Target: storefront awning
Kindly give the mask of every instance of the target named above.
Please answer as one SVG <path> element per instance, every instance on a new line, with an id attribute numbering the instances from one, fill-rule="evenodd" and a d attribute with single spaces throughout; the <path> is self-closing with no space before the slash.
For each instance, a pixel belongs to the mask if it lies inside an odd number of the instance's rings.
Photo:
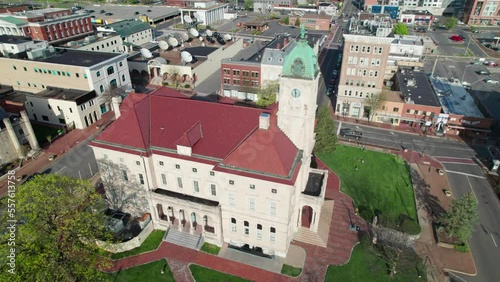
<path id="1" fill-rule="evenodd" d="M 468 130 L 472 131 L 483 132 L 489 133 L 492 131 L 489 129 L 485 129 L 473 128 L 460 126 L 454 125 L 449 125 L 448 123 L 448 128 L 463 130 Z"/>

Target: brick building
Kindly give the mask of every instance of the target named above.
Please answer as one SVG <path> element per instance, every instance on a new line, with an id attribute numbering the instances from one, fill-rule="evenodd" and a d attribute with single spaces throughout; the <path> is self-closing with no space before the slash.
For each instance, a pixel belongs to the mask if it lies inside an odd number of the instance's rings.
<path id="1" fill-rule="evenodd" d="M 94 33 L 94 28 L 92 24 L 91 19 L 88 15 L 73 15 L 69 9 L 50 8 L 46 9 L 24 12 L 19 12 L 4 14 L 0 15 L 0 34 L 15 35 L 19 35 L 31 37 L 35 40 L 44 40 L 53 43 L 85 36 L 86 35 Z"/>
<path id="2" fill-rule="evenodd" d="M 330 30 L 331 16 L 314 14 L 304 14 L 303 16 L 295 15 L 290 15 L 289 18 L 289 24 L 294 25 L 298 17 L 300 21 L 300 25 L 304 24 L 306 29 L 312 29 L 317 30 L 328 31 Z"/>
<path id="3" fill-rule="evenodd" d="M 468 25 L 495 25 L 498 21 L 500 17 L 499 16 L 500 2 L 496 1 L 488 0 L 468 0 L 465 4 L 462 19 L 463 22 Z"/>

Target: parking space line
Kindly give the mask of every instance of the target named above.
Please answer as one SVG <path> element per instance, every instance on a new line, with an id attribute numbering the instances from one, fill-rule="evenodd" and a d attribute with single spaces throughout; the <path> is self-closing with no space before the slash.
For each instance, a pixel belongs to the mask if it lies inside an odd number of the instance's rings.
<path id="1" fill-rule="evenodd" d="M 467 180 L 473 194 L 475 198 L 477 203 L 479 203 L 479 202 L 475 193 L 471 184 L 469 177 L 466 175 Z"/>
<path id="2" fill-rule="evenodd" d="M 58 174 L 68 166 L 64 166 L 64 167 L 57 171 L 56 174 Z"/>
<path id="3" fill-rule="evenodd" d="M 447 173 L 459 174 L 462 175 L 472 177 L 483 179 L 487 179 L 483 176 L 480 176 L 467 173 L 455 171 L 450 170 L 446 170 Z"/>
<path id="4" fill-rule="evenodd" d="M 494 243 L 495 247 L 498 247 L 496 242 L 493 236 L 493 234 L 490 234 L 491 237 Z"/>

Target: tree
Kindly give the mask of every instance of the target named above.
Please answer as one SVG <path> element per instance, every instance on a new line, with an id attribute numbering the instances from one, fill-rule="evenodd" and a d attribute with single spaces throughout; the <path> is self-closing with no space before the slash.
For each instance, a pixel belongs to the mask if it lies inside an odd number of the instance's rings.
<path id="1" fill-rule="evenodd" d="M 416 267 L 417 272 L 424 274 L 425 270 L 423 266 L 420 262 L 421 260 L 418 256 L 413 249 L 405 246 L 395 247 L 397 246 L 392 246 L 384 242 L 385 243 L 381 242 L 376 245 L 376 249 L 372 251 L 380 259 L 385 263 L 390 279 L 399 278 L 396 280 L 402 280 L 405 278 L 404 280 L 411 280 L 415 279 L 413 269 L 414 271 Z"/>
<path id="2" fill-rule="evenodd" d="M 128 88 L 127 86 L 123 85 L 119 86 L 113 85 L 109 85 L 101 95 L 100 98 L 102 102 L 107 103 L 111 103 L 113 97 L 116 97 L 124 95 L 124 94 Z"/>
<path id="3" fill-rule="evenodd" d="M 134 216 L 139 216 L 147 212 L 149 208 L 146 189 L 137 182 L 126 166 L 117 164 L 106 158 L 104 158 L 97 161 L 102 183 L 104 187 L 106 196 L 106 200 L 110 208 L 117 211 L 127 212 Z"/>
<path id="4" fill-rule="evenodd" d="M 102 211 L 105 207 L 105 203 L 92 184 L 86 180 L 78 180 L 56 174 L 40 175 L 18 187 L 15 196 L 15 207 L 14 218 L 9 213 L 5 213 L 3 223 L 8 219 L 16 219 L 18 224 L 10 225 L 10 231 L 3 235 L 2 259 L 13 253 L 15 254 L 15 276 L 6 271 L 12 267 L 5 263 L 1 264 L 0 281 L 102 281 L 106 279 L 105 274 L 98 270 L 97 266 L 108 267 L 110 261 L 95 243 L 97 239 L 109 242 L 112 238 L 105 225 L 105 215 Z M 17 231 L 15 238 L 9 234 L 12 230 Z M 15 243 L 7 245 L 7 241 Z"/>
<path id="5" fill-rule="evenodd" d="M 446 17 L 444 20 L 444 26 L 449 30 L 453 29 L 457 24 L 458 22 L 458 18 L 454 17 Z"/>
<path id="6" fill-rule="evenodd" d="M 475 26 L 470 26 L 470 31 L 474 33 L 477 31 L 477 27 Z"/>
<path id="7" fill-rule="evenodd" d="M 254 2 L 252 1 L 254 0 L 245 0 L 244 3 L 244 9 L 248 11 L 251 11 L 249 10 L 253 9 Z"/>
<path id="8" fill-rule="evenodd" d="M 368 110 L 368 115 L 369 121 L 371 121 L 375 115 L 377 111 L 381 108 L 387 99 L 387 94 L 384 90 L 380 93 L 371 95 L 366 97 L 365 99 L 365 103 L 366 107 Z"/>
<path id="9" fill-rule="evenodd" d="M 454 199 L 449 210 L 445 213 L 441 220 L 449 237 L 456 237 L 464 243 L 471 237 L 475 226 L 478 222 L 479 216 L 477 209 L 477 203 L 476 199 L 472 193 L 467 193 L 459 199 Z"/>
<path id="10" fill-rule="evenodd" d="M 315 149 L 316 153 L 325 154 L 331 153 L 335 150 L 337 142 L 337 138 L 334 132 L 335 128 L 334 123 L 330 111 L 329 106 L 326 102 L 319 110 L 317 117 L 317 122 L 315 130 L 316 134 L 316 138 Z"/>
<path id="11" fill-rule="evenodd" d="M 174 66 L 171 66 L 168 71 L 168 72 L 170 75 L 170 80 L 172 84 L 175 88 L 176 89 L 178 89 L 179 86 L 181 81 L 180 80 L 180 72 L 178 68 Z"/>
<path id="12" fill-rule="evenodd" d="M 408 27 L 406 24 L 402 23 L 398 23 L 394 26 L 393 31 L 393 33 L 399 35 L 407 35 L 409 34 Z"/>
<path id="13" fill-rule="evenodd" d="M 289 20 L 289 16 L 285 16 L 282 21 L 283 24 L 288 25 L 290 24 Z"/>
<path id="14" fill-rule="evenodd" d="M 295 21 L 295 25 L 296 27 L 300 27 L 301 24 L 300 19 L 298 16 Z"/>
<path id="15" fill-rule="evenodd" d="M 266 107 L 276 102 L 276 97 L 279 89 L 279 85 L 278 81 L 268 81 L 264 86 L 259 88 L 257 95 L 258 95 L 258 100 L 256 104 L 261 107 Z"/>

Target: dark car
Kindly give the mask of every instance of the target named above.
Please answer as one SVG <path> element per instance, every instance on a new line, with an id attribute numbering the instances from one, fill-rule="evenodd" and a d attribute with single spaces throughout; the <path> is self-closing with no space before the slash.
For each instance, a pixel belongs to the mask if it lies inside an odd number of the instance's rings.
<path id="1" fill-rule="evenodd" d="M 340 135 L 343 137 L 354 137 L 356 139 L 360 139 L 362 136 L 362 132 L 355 130 L 354 130 L 350 128 L 342 128 L 340 131 Z"/>
<path id="2" fill-rule="evenodd" d="M 334 92 L 334 86 L 332 85 L 330 85 L 327 90 L 326 94 L 327 96 L 331 96 Z"/>
<path id="3" fill-rule="evenodd" d="M 334 78 L 337 78 L 338 72 L 337 70 L 334 70 L 332 74 L 333 79 Z"/>
<path id="4" fill-rule="evenodd" d="M 477 73 L 481 75 L 490 75 L 490 72 L 486 70 L 478 70 Z"/>
<path id="5" fill-rule="evenodd" d="M 34 179 L 36 176 L 41 175 L 40 173 L 35 173 L 31 175 L 26 178 L 25 182 L 28 182 Z"/>
<path id="6" fill-rule="evenodd" d="M 108 12 L 104 14 L 107 16 L 110 16 L 114 14 L 112 13 Z"/>

